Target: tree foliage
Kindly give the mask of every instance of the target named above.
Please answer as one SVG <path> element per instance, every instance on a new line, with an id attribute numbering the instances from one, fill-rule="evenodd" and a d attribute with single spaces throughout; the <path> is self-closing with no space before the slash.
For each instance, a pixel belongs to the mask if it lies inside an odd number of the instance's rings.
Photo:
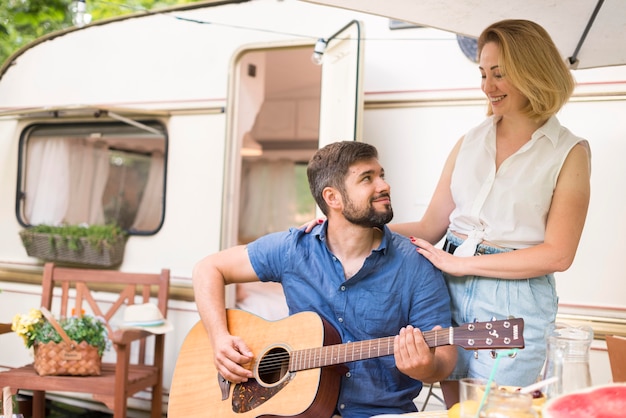
<path id="1" fill-rule="evenodd" d="M 0 5 L 0 64 L 4 62 L 16 50 L 40 37 L 52 32 L 73 26 L 71 8 L 73 0 L 1 0 Z M 91 14 L 94 21 L 146 10 L 153 10 L 178 4 L 191 3 L 195 0 L 86 0 L 87 12 Z"/>

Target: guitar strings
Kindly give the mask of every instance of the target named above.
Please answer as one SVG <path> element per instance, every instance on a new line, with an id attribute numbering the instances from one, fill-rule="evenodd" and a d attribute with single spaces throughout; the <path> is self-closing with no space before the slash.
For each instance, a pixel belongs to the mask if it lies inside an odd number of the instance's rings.
<path id="1" fill-rule="evenodd" d="M 346 355 L 335 355 L 334 350 L 343 345 L 340 344 L 309 349 L 298 350 L 291 352 L 270 353 L 262 357 L 258 367 L 259 373 L 264 373 L 279 370 L 287 367 L 291 370 L 293 365 L 291 359 L 298 363 L 308 364 L 308 367 L 295 368 L 291 371 L 313 368 L 353 361 L 361 360 L 364 354 L 368 358 L 370 358 L 369 353 L 373 351 L 379 351 L 380 347 L 371 347 L 371 343 L 365 342 L 357 342 L 355 343 L 347 343 L 354 347 L 353 353 L 350 360 L 346 359 L 342 361 L 338 357 L 346 358 Z M 425 339 L 427 343 L 433 343 L 437 341 L 448 341 L 436 335 L 424 335 Z M 480 345 L 481 342 L 486 342 L 487 339 L 479 338 L 475 338 L 475 343 Z M 389 353 L 384 355 L 393 355 L 393 350 Z M 338 361 L 333 361 L 336 357 Z"/>
<path id="2" fill-rule="evenodd" d="M 332 345 L 308 349 L 297 350 L 292 352 L 286 351 L 275 353 L 267 352 L 267 354 L 261 357 L 258 366 L 259 373 L 266 373 L 287 368 L 292 371 L 316 368 L 393 354 L 393 337 L 386 337 L 372 340 Z M 450 344 L 452 328 L 444 328 L 443 329 L 427 331 L 422 333 L 427 344 L 431 347 Z M 476 334 L 457 328 L 455 340 L 467 340 L 468 344 L 471 339 L 473 345 L 488 348 L 493 342 L 492 336 L 482 337 L 480 332 Z M 467 336 L 458 338 L 462 335 Z"/>

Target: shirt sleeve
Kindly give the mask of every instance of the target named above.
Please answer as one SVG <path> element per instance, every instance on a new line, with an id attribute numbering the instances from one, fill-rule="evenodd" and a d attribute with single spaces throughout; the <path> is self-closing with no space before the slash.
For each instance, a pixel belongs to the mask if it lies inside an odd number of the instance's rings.
<path id="1" fill-rule="evenodd" d="M 288 261 L 288 257 L 292 232 L 292 230 L 274 233 L 263 236 L 248 244 L 247 249 L 249 258 L 255 272 L 261 281 L 268 281 L 281 282 L 282 274 Z"/>
<path id="2" fill-rule="evenodd" d="M 422 258 L 415 276 L 420 278 L 414 291 L 414 298 L 410 314 L 411 323 L 418 327 L 423 331 L 431 330 L 434 326 L 439 325 L 445 328 L 451 326 L 451 313 L 449 293 L 442 272 L 420 255 Z"/>

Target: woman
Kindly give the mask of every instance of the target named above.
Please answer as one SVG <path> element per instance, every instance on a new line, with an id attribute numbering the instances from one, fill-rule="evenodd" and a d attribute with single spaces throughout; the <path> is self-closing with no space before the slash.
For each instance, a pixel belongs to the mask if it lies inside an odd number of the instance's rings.
<path id="1" fill-rule="evenodd" d="M 525 320 L 524 338 L 526 346 L 512 358 L 501 358 L 494 379 L 501 385 L 525 386 L 537 380 L 545 359 L 545 330 L 554 324 L 557 311 L 557 298 L 553 273 L 566 270 L 572 264 L 585 222 L 590 194 L 590 152 L 587 142 L 560 125 L 555 115 L 568 100 L 574 88 L 574 80 L 549 35 L 541 26 L 527 20 L 503 20 L 485 29 L 478 40 L 479 67 L 482 78 L 481 87 L 488 100 L 488 118 L 461 138 L 450 153 L 428 208 L 420 221 L 388 225 L 391 229 L 409 237 L 423 255 L 444 272 L 450 293 L 454 325 L 516 316 Z M 442 387 L 448 408 L 458 400 L 458 384 L 454 380 L 466 377 L 489 378 L 494 364 L 492 352 L 459 350 L 457 367 Z M 443 249 L 433 247 L 445 236 L 446 240 Z"/>
<path id="2" fill-rule="evenodd" d="M 524 336 L 526 347 L 513 358 L 501 358 L 495 377 L 498 384 L 524 386 L 537 380 L 545 359 L 545 331 L 554 323 L 557 311 L 557 298 L 553 273 L 566 270 L 573 262 L 585 222 L 590 194 L 590 151 L 587 141 L 575 136 L 560 124 L 555 115 L 568 100 L 574 88 L 574 80 L 549 35 L 541 26 L 527 20 L 504 20 L 489 26 L 478 38 L 479 69 L 482 77 L 481 87 L 488 100 L 488 118 L 458 141 L 447 160 L 431 201 L 422 219 L 418 222 L 390 225 L 391 229 L 410 237 L 420 253 L 443 271 L 450 291 L 453 320 L 457 325 L 477 320 L 504 319 L 510 316 L 525 318 Z M 494 363 L 491 353 L 483 351 L 472 352 L 460 349 L 457 365 L 450 379 L 466 377 L 489 377 Z M 448 406 L 457 401 L 458 384 L 441 383 Z M 445 236 L 446 240 L 443 249 L 433 247 Z"/>

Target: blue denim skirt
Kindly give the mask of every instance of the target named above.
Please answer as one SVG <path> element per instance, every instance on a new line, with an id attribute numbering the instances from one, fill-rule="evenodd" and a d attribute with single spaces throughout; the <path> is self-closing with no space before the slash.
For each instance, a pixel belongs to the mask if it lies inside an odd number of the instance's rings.
<path id="1" fill-rule="evenodd" d="M 512 317 L 524 319 L 524 338 L 525 348 L 519 349 L 514 357 L 503 356 L 497 362 L 489 349 L 469 350 L 458 347 L 459 354 L 457 364 L 449 379 L 455 380 L 466 377 L 489 378 L 495 365 L 494 379 L 498 385 L 524 386 L 536 382 L 540 376 L 546 357 L 546 330 L 555 323 L 558 304 L 554 278 L 553 274 L 525 279 L 503 279 L 475 276 L 454 277 L 448 274 L 444 274 L 450 294 L 453 326 L 459 326 L 467 323 L 506 319 Z M 513 250 L 487 246 L 480 244 L 477 249 L 477 256 L 507 252 Z M 460 246 L 463 240 L 448 232 L 447 242 L 455 246 Z"/>

